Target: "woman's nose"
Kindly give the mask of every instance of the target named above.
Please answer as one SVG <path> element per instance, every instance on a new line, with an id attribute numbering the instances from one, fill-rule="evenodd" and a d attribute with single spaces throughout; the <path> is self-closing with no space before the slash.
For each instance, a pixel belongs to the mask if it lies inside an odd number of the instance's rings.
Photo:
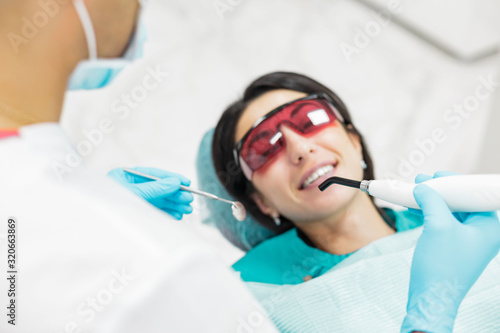
<path id="1" fill-rule="evenodd" d="M 285 141 L 285 147 L 287 156 L 293 164 L 299 164 L 303 160 L 308 158 L 309 154 L 313 153 L 316 149 L 314 143 L 309 139 L 305 137 L 291 129 L 285 126 L 282 126 L 281 129 L 282 134 Z"/>

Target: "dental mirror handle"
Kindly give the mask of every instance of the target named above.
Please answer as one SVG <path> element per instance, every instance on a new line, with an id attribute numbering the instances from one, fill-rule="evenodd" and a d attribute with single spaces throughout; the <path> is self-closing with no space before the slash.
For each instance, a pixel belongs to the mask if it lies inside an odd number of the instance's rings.
<path id="1" fill-rule="evenodd" d="M 232 212 L 233 216 L 239 221 L 244 221 L 246 217 L 246 210 L 242 203 L 235 201 L 226 200 L 219 197 L 213 194 L 198 190 L 192 189 L 188 187 L 181 185 L 179 189 L 186 191 L 202 196 L 212 199 L 217 200 L 231 204 Z M 142 173 L 128 168 L 123 168 L 124 172 L 136 175 L 146 179 L 153 180 L 162 180 L 160 178 Z"/>
<path id="2" fill-rule="evenodd" d="M 231 204 L 235 204 L 235 202 L 224 199 L 210 193 L 209 193 L 194 189 L 181 185 L 180 188 L 182 190 L 196 194 L 202 196 L 216 200 L 218 200 L 226 202 Z M 145 174 L 128 168 L 124 168 L 123 170 L 128 173 L 136 175 L 146 179 L 153 180 L 161 180 L 161 178 Z"/>

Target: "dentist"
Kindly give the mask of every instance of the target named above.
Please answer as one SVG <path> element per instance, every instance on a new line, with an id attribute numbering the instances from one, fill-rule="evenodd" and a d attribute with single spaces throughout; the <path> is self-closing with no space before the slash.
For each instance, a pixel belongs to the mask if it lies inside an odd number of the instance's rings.
<path id="1" fill-rule="evenodd" d="M 66 89 L 92 89 L 104 87 L 134 58 L 139 56 L 144 35 L 141 18 L 142 6 L 137 0 L 6 0 L 0 2 L 0 138 L 0 234 L 0 271 L 8 277 L 0 279 L 1 303 L 8 306 L 2 307 L 1 332 L 208 332 L 233 332 L 246 325 L 249 317 L 259 319 L 254 331 L 275 332 L 274 327 L 256 306 L 253 298 L 228 268 L 223 266 L 211 249 L 182 225 L 129 192 L 104 175 L 93 174 L 83 166 L 76 167 L 60 181 L 53 167 L 62 163 L 73 146 L 58 124 Z M 173 215 L 186 210 L 192 198 L 179 192 L 180 183 L 188 185 L 189 181 L 181 176 L 169 173 L 160 184 L 164 199 L 179 209 L 165 209 Z"/>

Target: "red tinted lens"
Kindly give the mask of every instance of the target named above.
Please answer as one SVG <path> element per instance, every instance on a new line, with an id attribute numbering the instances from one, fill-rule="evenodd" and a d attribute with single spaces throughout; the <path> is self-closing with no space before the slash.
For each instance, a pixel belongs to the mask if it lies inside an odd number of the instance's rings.
<path id="1" fill-rule="evenodd" d="M 250 131 L 243 144 L 239 152 L 240 156 L 246 163 L 251 170 L 255 171 L 272 160 L 282 151 L 283 145 L 283 139 L 280 130 L 280 125 L 285 125 L 303 134 L 312 134 L 335 121 L 336 117 L 331 105 L 325 99 L 311 99 L 307 100 L 300 100 L 292 103 L 268 117 Z"/>

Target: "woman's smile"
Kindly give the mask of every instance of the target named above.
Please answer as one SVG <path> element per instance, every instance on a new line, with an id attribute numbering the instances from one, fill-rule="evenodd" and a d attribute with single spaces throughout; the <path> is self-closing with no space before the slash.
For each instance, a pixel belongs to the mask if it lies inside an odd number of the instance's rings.
<path id="1" fill-rule="evenodd" d="M 334 161 L 330 162 L 325 162 L 319 163 L 310 168 L 307 172 L 305 172 L 301 179 L 299 183 L 299 190 L 308 190 L 317 187 L 322 182 L 328 178 L 334 176 L 335 172 L 338 162 Z"/>

